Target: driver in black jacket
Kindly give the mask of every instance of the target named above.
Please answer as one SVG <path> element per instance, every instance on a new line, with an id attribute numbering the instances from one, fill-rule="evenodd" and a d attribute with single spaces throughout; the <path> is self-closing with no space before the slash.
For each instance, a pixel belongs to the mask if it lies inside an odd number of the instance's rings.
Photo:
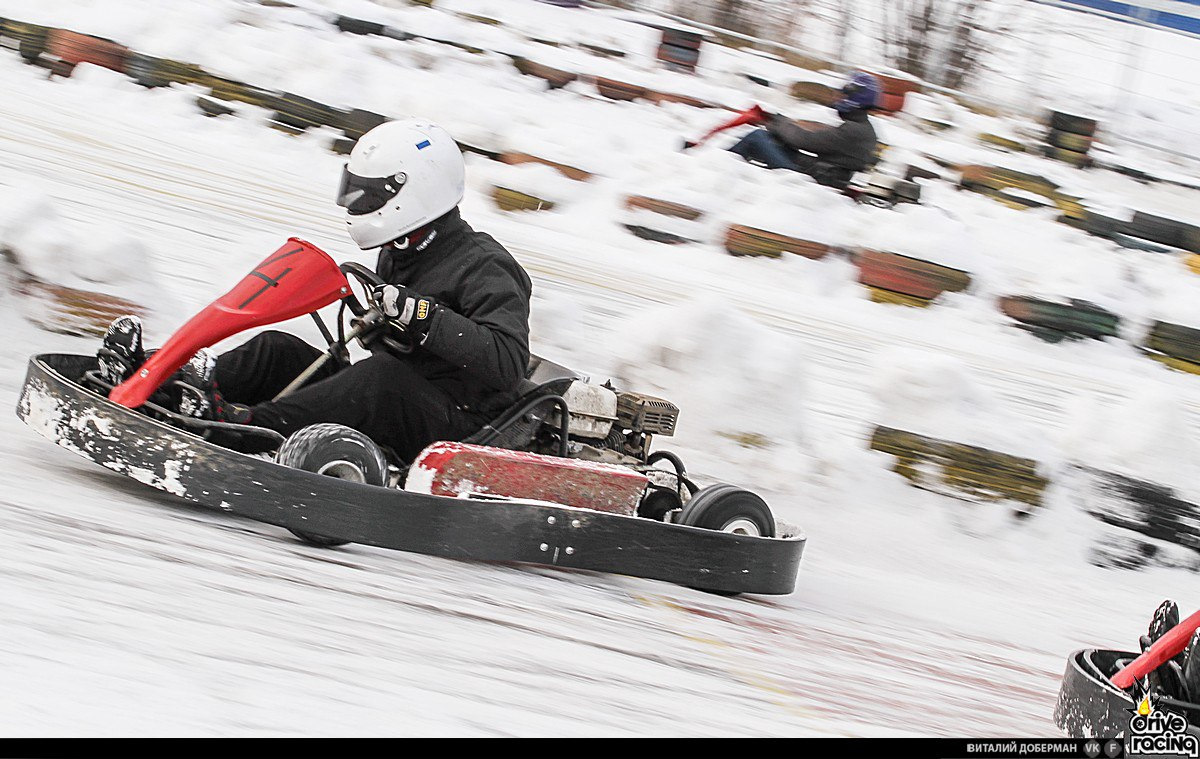
<path id="1" fill-rule="evenodd" d="M 185 396 L 180 411 L 199 417 L 266 427 L 286 435 L 318 422 L 339 423 L 359 430 L 407 461 L 434 440 L 456 440 L 469 436 L 515 400 L 529 361 L 530 278 L 512 256 L 489 235 L 474 231 L 460 216 L 457 207 L 464 193 L 464 161 L 449 133 L 425 121 L 408 120 L 385 123 L 367 133 L 357 143 L 344 170 L 337 203 L 347 209 L 346 219 L 351 237 L 364 250 L 378 247 L 377 272 L 385 283 L 372 292 L 387 316 L 402 326 L 416 343 L 413 353 L 401 356 L 379 349 L 368 358 L 343 368 L 329 362 L 301 388 L 279 400 L 271 400 L 322 353 L 288 332 L 266 331 L 219 357 L 205 348 L 181 372 L 179 378 L 200 389 L 199 400 Z M 139 325 L 122 316 L 105 337 L 106 356 L 123 355 L 128 359 L 115 371 L 126 377 L 142 361 Z"/>
<path id="2" fill-rule="evenodd" d="M 874 162 L 877 145 L 876 133 L 868 117 L 869 111 L 877 105 L 880 89 L 878 78 L 866 72 L 856 72 L 841 90 L 841 97 L 832 105 L 843 120 L 837 127 L 806 129 L 778 114 L 769 115 L 764 128 L 750 132 L 729 149 L 747 160 L 772 169 L 784 168 L 809 174 L 820 184 L 841 189 L 845 188 L 856 171 L 864 170 Z"/>

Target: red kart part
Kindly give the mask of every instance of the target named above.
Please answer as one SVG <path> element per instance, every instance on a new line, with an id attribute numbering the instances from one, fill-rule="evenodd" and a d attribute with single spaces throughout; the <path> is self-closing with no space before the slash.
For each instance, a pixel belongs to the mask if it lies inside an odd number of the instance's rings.
<path id="1" fill-rule="evenodd" d="M 713 136 L 723 131 L 744 125 L 758 125 L 764 123 L 767 119 L 767 113 L 757 104 L 750 108 L 738 113 L 733 119 L 712 129 L 697 140 L 685 143 L 685 149 L 697 146 L 705 142 Z"/>
<path id="2" fill-rule="evenodd" d="M 290 238 L 286 243 L 260 263 L 233 288 L 198 313 L 173 334 L 134 375 L 113 389 L 108 398 L 114 402 L 132 409 L 140 406 L 175 372 L 199 350 L 247 329 L 283 321 L 310 313 L 337 301 L 350 293 L 348 280 L 330 256 L 312 244 L 297 238 Z"/>
<path id="3" fill-rule="evenodd" d="M 642 473 L 620 466 L 451 442 L 435 442 L 420 453 L 410 468 L 405 485 L 407 491 L 443 496 L 486 495 L 543 501 L 612 513 L 633 516 L 649 479 Z"/>
<path id="4" fill-rule="evenodd" d="M 1123 690 L 1129 689 L 1136 682 L 1184 650 L 1196 630 L 1200 628 L 1200 611 L 1197 611 L 1167 632 L 1140 655 L 1116 673 L 1111 680 L 1114 686 Z"/>

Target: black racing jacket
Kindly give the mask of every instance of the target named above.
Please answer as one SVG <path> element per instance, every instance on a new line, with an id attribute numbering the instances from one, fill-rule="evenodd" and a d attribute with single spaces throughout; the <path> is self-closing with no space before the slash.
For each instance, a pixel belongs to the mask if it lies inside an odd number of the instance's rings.
<path id="1" fill-rule="evenodd" d="M 415 293 L 434 299 L 441 307 L 436 310 L 424 343 L 405 358 L 419 373 L 450 396 L 464 410 L 483 416 L 493 416 L 515 401 L 530 359 L 529 340 L 529 317 L 532 286 L 528 275 L 508 251 L 488 234 L 474 231 L 460 216 L 457 207 L 422 231 L 418 244 L 402 250 L 389 245 L 380 249 L 376 270 L 385 281 L 410 287 Z"/>
<path id="2" fill-rule="evenodd" d="M 769 132 L 790 148 L 815 154 L 818 160 L 853 172 L 863 170 L 874 163 L 877 146 L 876 133 L 865 111 L 853 111 L 843 116 L 843 122 L 836 127 L 813 129 L 806 129 L 779 115 L 772 116 L 766 126 Z"/>

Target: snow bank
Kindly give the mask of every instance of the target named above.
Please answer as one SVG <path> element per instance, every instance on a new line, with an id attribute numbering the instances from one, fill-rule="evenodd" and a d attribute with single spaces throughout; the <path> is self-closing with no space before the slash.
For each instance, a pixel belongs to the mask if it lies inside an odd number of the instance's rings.
<path id="1" fill-rule="evenodd" d="M 151 306 L 162 300 L 162 291 L 145 243 L 119 224 L 102 222 L 85 225 L 67 222 L 59 210 L 60 201 L 45 192 L 27 189 L 0 191 L 0 248 L 8 252 L 22 271 L 44 282 L 119 297 L 144 306 Z"/>
<path id="2" fill-rule="evenodd" d="M 1188 419 L 1188 409 L 1175 389 L 1163 383 L 1147 380 L 1137 380 L 1132 383 L 1129 397 L 1114 403 L 1095 396 L 1085 396 L 1076 400 L 1061 438 L 1062 453 L 1070 460 L 1092 467 L 1171 487 L 1186 500 L 1200 503 L 1200 452 L 1192 435 Z"/>
<path id="3" fill-rule="evenodd" d="M 963 361 L 948 355 L 905 347 L 885 349 L 876 356 L 872 386 L 873 395 L 878 405 L 878 424 L 927 436 L 1031 458 L 1045 462 L 1053 453 L 1037 433 L 1018 420 L 1009 418 L 994 395 L 982 385 Z"/>
<path id="4" fill-rule="evenodd" d="M 940 208 L 911 204 L 900 204 L 886 212 L 872 213 L 856 225 L 854 242 L 861 247 L 900 254 L 929 261 L 951 268 L 972 273 L 982 272 L 990 268 L 982 239 L 974 229 Z"/>
<path id="5" fill-rule="evenodd" d="M 674 441 L 659 440 L 659 447 L 671 447 L 676 443 L 692 450 L 713 452 L 699 457 L 697 470 L 738 481 L 751 480 L 763 486 L 789 487 L 804 468 L 809 440 L 806 412 L 806 355 L 798 342 L 758 323 L 727 300 L 707 296 L 678 305 L 643 312 L 629 319 L 610 341 L 614 375 L 621 387 L 664 397 L 682 409 Z"/>

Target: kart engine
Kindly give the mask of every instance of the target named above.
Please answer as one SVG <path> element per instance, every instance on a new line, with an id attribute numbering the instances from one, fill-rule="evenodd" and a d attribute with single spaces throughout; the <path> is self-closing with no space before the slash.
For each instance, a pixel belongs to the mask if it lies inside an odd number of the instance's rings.
<path id="1" fill-rule="evenodd" d="M 599 386 L 575 379 L 563 394 L 569 410 L 568 429 L 571 455 L 576 458 L 622 464 L 644 463 L 649 453 L 653 435 L 673 435 L 679 413 L 678 407 L 668 401 L 645 394 L 616 390 L 609 382 Z M 551 420 L 557 425 L 557 415 Z"/>

